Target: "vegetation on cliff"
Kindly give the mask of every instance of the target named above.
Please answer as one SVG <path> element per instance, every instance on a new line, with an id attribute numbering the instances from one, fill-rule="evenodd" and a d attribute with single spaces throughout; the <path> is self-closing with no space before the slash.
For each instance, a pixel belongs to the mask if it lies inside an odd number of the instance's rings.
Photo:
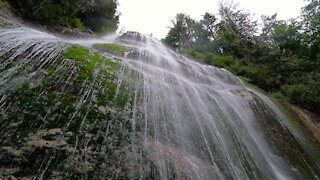
<path id="1" fill-rule="evenodd" d="M 262 25 L 261 30 L 258 30 L 258 23 L 249 12 L 241 9 L 236 5 L 232 4 L 220 4 L 218 16 L 206 12 L 200 21 L 195 20 L 185 14 L 178 14 L 172 22 L 172 27 L 163 42 L 178 51 L 200 60 L 206 63 L 227 69 L 239 76 L 243 76 L 251 83 L 256 85 L 279 98 L 285 99 L 304 108 L 320 114 L 320 30 L 320 2 L 315 0 L 311 0 L 303 9 L 300 19 L 293 19 L 286 21 L 282 20 L 278 20 L 276 14 L 270 17 L 262 16 Z"/>
<path id="2" fill-rule="evenodd" d="M 93 47 L 100 50 L 105 51 L 112 51 L 121 53 L 122 52 L 127 52 L 132 50 L 132 48 L 127 47 L 117 44 L 102 44 L 96 43 L 98 44 L 94 44 Z"/>
<path id="3" fill-rule="evenodd" d="M 231 161 L 237 163 L 246 177 L 251 178 L 271 176 L 265 165 L 264 155 L 269 155 L 267 146 L 261 146 L 248 136 L 270 140 L 270 149 L 280 149 L 271 157 L 282 157 L 290 164 L 289 171 L 301 173 L 301 177 L 311 178 L 319 176 L 319 159 L 308 151 L 286 127 L 267 103 L 248 89 L 228 72 L 215 67 L 202 65 L 184 58 L 170 51 L 157 42 L 150 48 L 149 39 L 137 33 L 128 33 L 116 39 L 113 44 L 93 44 L 93 48 L 70 44 L 64 40 L 39 31 L 13 25 L 8 26 L 5 19 L 0 19 L 0 48 L 0 79 L 0 179 L 72 179 L 103 179 L 107 177 L 113 179 L 153 179 L 160 177 L 186 179 L 203 175 L 199 179 L 225 178 L 234 179 L 232 174 L 234 167 L 224 166 L 231 163 L 225 157 L 229 156 Z M 221 169 L 221 176 L 217 175 L 216 167 Z M 215 133 L 220 134 L 221 138 L 215 140 Z M 221 142 L 229 146 L 224 147 L 220 146 Z M 263 164 L 261 172 L 259 163 Z M 251 125 L 250 120 L 257 122 Z M 251 136 L 249 132 L 256 132 Z"/>
<path id="4" fill-rule="evenodd" d="M 117 1 L 113 0 L 66 0 L 61 1 L 49 0 L 30 0 L 26 1 L 14 0 L 8 0 L 17 13 L 28 19 L 38 21 L 44 24 L 54 26 L 58 26 L 83 29 L 85 28 L 89 28 L 93 31 L 97 32 L 101 32 L 115 31 L 117 28 L 118 20 L 119 18 L 116 11 L 117 5 Z"/>
<path id="5" fill-rule="evenodd" d="M 127 155 L 132 135 L 132 124 L 131 120 L 133 104 L 133 87 L 136 80 L 132 79 L 136 71 L 126 71 L 127 75 L 121 72 L 126 68 L 119 60 L 83 46 L 66 44 L 59 46 L 57 55 L 53 44 L 48 43 L 39 50 L 37 45 L 31 47 L 30 51 L 36 50 L 45 53 L 30 58 L 27 53 L 20 55 L 15 62 L 9 60 L 13 52 L 9 52 L 0 57 L 1 64 L 7 64 L 1 68 L 1 79 L 7 72 L 13 72 L 9 78 L 0 82 L 0 93 L 5 93 L 1 100 L 5 99 L 6 103 L 1 105 L 6 109 L 0 108 L 0 118 L 2 126 L 0 130 L 1 135 L 0 142 L 0 179 L 13 177 L 26 178 L 32 177 L 42 179 L 42 176 L 55 179 L 99 179 L 110 176 L 114 179 L 124 179 L 128 174 L 125 163 L 130 162 L 131 158 Z M 122 84 L 118 83 L 121 79 Z"/>
<path id="6" fill-rule="evenodd" d="M 294 107 L 288 106 L 295 116 L 304 116 L 302 121 L 294 119 L 298 127 L 292 131 L 290 122 L 285 119 L 261 96 L 245 86 L 227 71 L 193 62 L 170 51 L 157 42 L 152 46 L 148 38 L 138 33 L 127 33 L 117 39 L 112 43 L 92 43 L 92 48 L 68 43 L 64 40 L 45 33 L 6 22 L 5 18 L 0 18 L 0 111 L 0 179 L 93 179 L 154 179 L 158 178 L 177 179 L 246 179 L 273 178 L 277 171 L 288 168 L 289 175 L 297 173 L 297 179 L 310 179 L 319 177 L 320 168 L 319 141 L 318 134 L 320 127 L 305 114 Z M 268 40 L 253 44 L 260 36 L 250 33 L 255 31 L 255 23 L 245 18 L 249 15 L 236 10 L 237 21 L 245 21 L 236 33 L 236 28 L 240 23 L 230 24 L 231 15 L 221 21 L 217 27 L 211 24 L 216 21 L 212 15 L 206 14 L 205 19 L 199 23 L 184 14 L 177 15 L 177 28 L 164 40 L 178 50 L 217 66 L 227 68 L 264 88 L 279 88 L 271 82 L 267 84 L 271 67 L 255 59 L 270 55 L 253 55 L 253 51 L 263 47 L 281 58 L 290 50 L 264 45 Z M 52 8 L 49 16 L 44 18 L 54 18 L 50 23 L 79 28 L 91 27 L 81 18 L 81 12 L 71 16 L 64 14 L 57 15 Z M 296 135 L 305 126 L 313 133 L 305 132 L 311 136 L 302 141 L 305 136 Z M 58 4 L 68 2 L 44 0 L 40 5 L 50 2 L 60 8 Z M 184 22 L 190 28 L 196 27 L 184 32 Z M 286 57 L 290 63 L 295 54 Z M 16 3 L 29 3 L 35 0 L 30 1 Z M 284 96 L 280 91 L 278 97 Z M 209 26 L 199 26 L 203 23 Z"/>

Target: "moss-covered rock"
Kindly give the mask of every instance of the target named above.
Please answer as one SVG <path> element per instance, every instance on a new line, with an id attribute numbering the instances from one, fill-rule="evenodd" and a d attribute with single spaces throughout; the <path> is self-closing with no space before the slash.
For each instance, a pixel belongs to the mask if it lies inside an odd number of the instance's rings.
<path id="1" fill-rule="evenodd" d="M 98 44 L 94 44 L 93 47 L 98 48 L 102 48 L 100 49 L 108 51 L 121 52 L 128 52 L 133 50 L 133 48 L 127 47 L 117 44 L 102 44 L 96 43 Z"/>
<path id="2" fill-rule="evenodd" d="M 95 179 L 106 177 L 123 178 L 127 176 L 129 166 L 124 164 L 131 162 L 127 155 L 130 151 L 131 136 L 134 136 L 132 118 L 133 101 L 137 82 L 137 72 L 130 70 L 119 60 L 105 55 L 97 51 L 76 45 L 67 45 L 66 50 L 56 54 L 55 60 L 46 65 L 41 64 L 46 60 L 34 58 L 33 62 L 23 57 L 29 54 L 21 54 L 18 61 L 12 61 L 0 70 L 1 75 L 13 70 L 12 67 L 21 64 L 11 75 L 3 87 L 7 87 L 5 91 L 5 109 L 0 110 L 0 120 L 2 124 L 0 130 L 0 144 L 9 148 L 1 150 L 0 161 L 0 173 L 4 179 L 10 176 L 21 178 L 26 177 L 77 178 Z M 11 55 L 10 53 L 1 57 L 1 63 L 6 62 Z M 10 84 L 16 84 L 12 88 L 8 88 Z"/>
<path id="3" fill-rule="evenodd" d="M 153 42 L 156 48 L 161 47 L 157 42 L 134 33 L 128 33 L 116 40 L 138 49 L 115 44 L 94 44 L 95 49 L 66 43 L 62 40 L 43 33 L 19 28 L 0 32 L 0 45 L 2 49 L 0 59 L 0 179 L 12 178 L 55 179 L 155 179 L 159 177 L 170 179 L 234 179 L 238 178 L 249 179 L 278 178 L 275 168 L 282 169 L 290 174 L 311 179 L 318 176 L 320 171 L 317 156 L 309 151 L 282 120 L 277 112 L 271 109 L 271 105 L 256 92 L 243 85 L 227 71 L 194 63 L 171 52 L 164 51 L 164 57 L 151 47 Z M 10 39 L 4 36 L 11 33 Z"/>
<path id="4" fill-rule="evenodd" d="M 92 45 L 93 48 L 98 50 L 99 51 L 106 52 L 119 57 L 124 57 L 129 55 L 136 51 L 136 49 L 131 47 L 124 46 L 119 44 L 105 44 L 97 43 Z"/>
<path id="5" fill-rule="evenodd" d="M 317 147 L 317 144 L 311 145 L 306 145 L 302 143 L 311 142 L 308 140 L 304 142 L 299 141 L 290 131 L 288 126 L 280 122 L 276 119 L 277 115 L 269 109 L 267 105 L 257 97 L 253 99 L 255 100 L 250 103 L 251 107 L 254 111 L 258 119 L 263 132 L 267 138 L 269 142 L 273 147 L 279 151 L 281 157 L 284 157 L 289 160 L 291 165 L 300 172 L 306 177 L 313 179 L 313 177 L 317 176 L 320 170 L 317 164 L 314 164 L 314 162 L 319 162 L 320 158 L 320 153 L 315 153 L 320 151 L 313 148 Z M 301 120 L 296 119 L 296 116 L 294 116 L 293 121 L 301 121 Z M 303 129 L 300 127 L 294 127 L 300 130 Z M 292 113 L 289 113 L 288 116 L 292 116 Z M 292 123 L 297 125 L 296 122 Z"/>

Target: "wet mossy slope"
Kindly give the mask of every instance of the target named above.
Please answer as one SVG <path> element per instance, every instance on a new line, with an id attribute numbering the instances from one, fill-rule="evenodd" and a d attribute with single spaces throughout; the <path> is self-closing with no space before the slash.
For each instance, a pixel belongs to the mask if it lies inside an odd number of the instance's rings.
<path id="1" fill-rule="evenodd" d="M 0 84 L 1 89 L 0 104 L 1 109 L 0 114 L 0 179 L 12 176 L 19 178 L 55 178 L 94 179 L 107 177 L 114 178 L 121 178 L 128 177 L 131 159 L 128 155 L 133 134 L 133 113 L 134 99 L 137 94 L 134 90 L 138 83 L 136 78 L 137 72 L 127 69 L 120 59 L 113 58 L 91 49 L 76 45 L 66 45 L 65 49 L 58 53 L 52 61 L 49 55 L 44 57 L 34 56 L 31 60 L 26 52 L 13 60 L 9 60 L 14 52 L 8 53 L 0 57 L 1 68 L 0 73 L 2 80 Z M 4 78 L 9 72 L 11 77 Z"/>

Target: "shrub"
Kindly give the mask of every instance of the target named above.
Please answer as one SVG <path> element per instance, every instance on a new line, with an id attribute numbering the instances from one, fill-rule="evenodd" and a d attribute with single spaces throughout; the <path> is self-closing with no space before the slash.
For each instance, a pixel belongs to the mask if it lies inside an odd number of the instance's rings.
<path id="1" fill-rule="evenodd" d="M 286 91 L 288 98 L 289 96 L 289 101 L 295 104 L 305 108 L 309 110 L 316 111 L 314 112 L 320 113 L 320 91 L 319 87 L 310 85 L 296 84 L 297 85 L 293 85 L 287 86 Z"/>
<path id="2" fill-rule="evenodd" d="M 117 6 L 116 1 L 110 0 L 66 0 L 62 1 L 52 0 L 9 0 L 12 6 L 23 16 L 29 19 L 39 21 L 44 24 L 56 26 L 72 27 L 75 28 L 84 29 L 86 26 L 94 31 L 98 32 L 102 30 L 105 31 L 116 30 L 118 22 L 118 16 L 115 15 Z"/>
<path id="3" fill-rule="evenodd" d="M 287 101 L 288 99 L 289 98 L 282 93 L 283 92 L 277 91 L 276 92 L 272 92 L 271 95 L 273 98 L 279 99 Z"/>
<path id="4" fill-rule="evenodd" d="M 236 63 L 236 62 L 233 56 L 229 55 L 219 56 L 215 55 L 217 56 L 213 56 L 212 59 L 212 65 L 219 67 L 225 68 L 230 67 Z"/>

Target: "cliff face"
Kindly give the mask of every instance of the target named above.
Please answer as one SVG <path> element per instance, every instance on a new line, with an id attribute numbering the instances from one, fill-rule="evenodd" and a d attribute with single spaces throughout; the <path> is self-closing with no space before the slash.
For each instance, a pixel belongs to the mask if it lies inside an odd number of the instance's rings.
<path id="1" fill-rule="evenodd" d="M 10 22 L 1 17 L 0 25 L 0 179 L 12 178 L 49 179 L 196 179 L 255 179 L 259 178 L 268 179 L 278 178 L 282 175 L 289 178 L 315 178 L 319 176 L 319 151 L 311 145 L 305 146 L 304 136 L 288 121 L 266 97 L 243 85 L 239 79 L 225 70 L 196 63 L 167 49 L 157 41 L 137 33 L 129 32 L 117 38 L 109 37 L 105 39 L 85 40 L 72 40 L 64 39 Z M 314 140 L 318 142 L 317 135 L 319 126 L 299 110 L 291 109 L 314 134 Z"/>
<path id="2" fill-rule="evenodd" d="M 125 95 L 122 89 L 126 88 L 128 92 L 135 82 L 132 78 L 136 75 L 133 71 L 121 77 L 131 76 L 122 82 L 121 93 L 118 93 L 117 84 L 120 80 L 121 68 L 126 68 L 120 64 L 118 59 L 103 55 L 83 47 L 74 46 L 33 30 L 26 32 L 24 28 L 16 27 L 10 35 L 1 30 L 1 48 L 12 46 L 1 52 L 1 68 L 0 79 L 1 106 L 0 117 L 1 149 L 0 162 L 2 178 L 11 175 L 18 177 L 40 178 L 49 173 L 51 178 L 88 178 L 109 177 L 122 177 L 125 171 L 119 169 L 126 167 L 124 164 L 130 161 L 128 156 L 130 139 L 132 109 L 132 105 L 126 103 L 134 97 Z M 3 22 L 2 26 L 15 26 Z"/>
<path id="3" fill-rule="evenodd" d="M 302 109 L 286 102 L 279 101 L 280 108 L 281 107 L 282 107 L 284 112 L 290 117 L 301 130 L 306 134 L 308 134 L 315 146 L 320 150 L 320 118 L 319 116 Z"/>

